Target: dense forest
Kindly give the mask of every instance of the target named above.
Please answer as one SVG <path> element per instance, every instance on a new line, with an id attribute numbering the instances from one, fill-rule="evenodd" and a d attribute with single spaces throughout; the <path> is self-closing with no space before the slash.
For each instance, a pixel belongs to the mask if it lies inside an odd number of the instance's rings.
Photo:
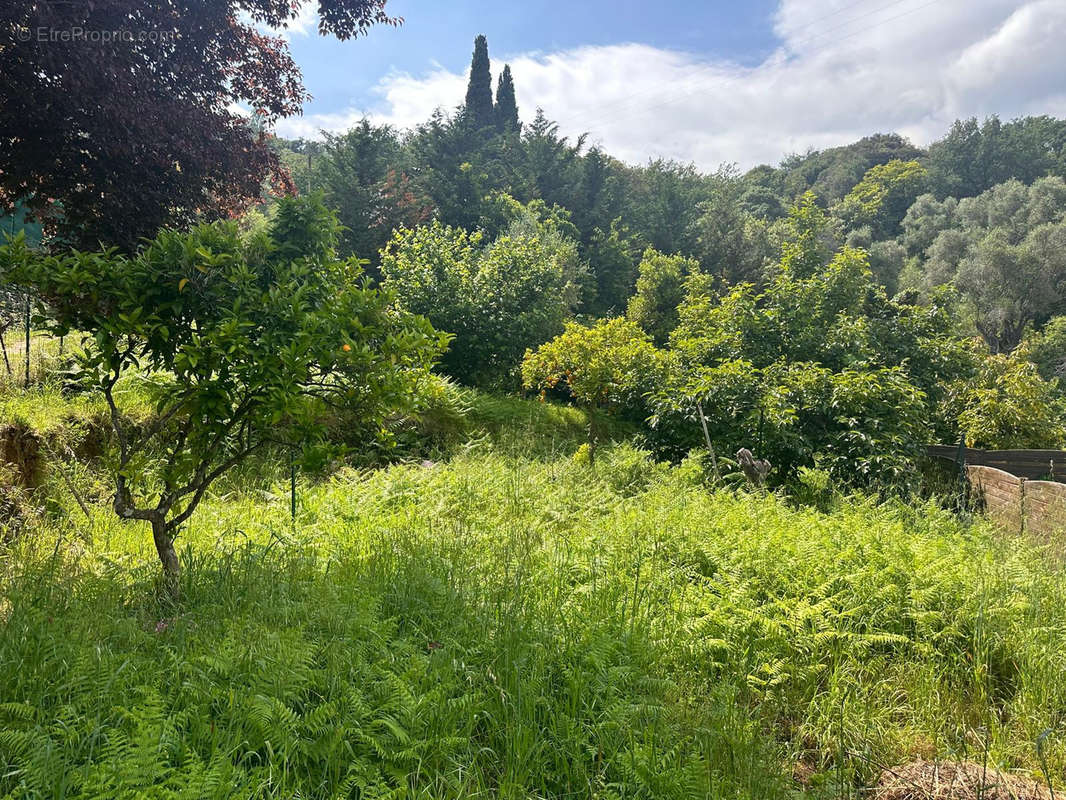
<path id="1" fill-rule="evenodd" d="M 1042 182 L 1032 189 L 1038 209 L 1019 207 L 1028 201 L 1019 192 L 1044 178 L 1066 177 L 1066 121 L 1045 117 L 1028 117 L 1004 123 L 997 118 L 960 120 L 928 148 L 917 147 L 898 134 L 878 132 L 846 146 L 785 156 L 778 166 L 759 165 L 744 173 L 729 164 L 708 175 L 690 164 L 659 160 L 636 166 L 622 163 L 597 147 L 587 147 L 585 135 L 571 142 L 541 108 L 521 122 L 509 66 L 500 71 L 494 102 L 487 41 L 477 38 L 464 106 L 441 111 L 411 131 L 400 131 L 365 120 L 344 134 L 325 134 L 324 141 L 274 140 L 299 191 L 319 190 L 347 229 L 340 253 L 367 259 L 376 278 L 380 255 L 395 227 L 415 227 L 430 220 L 496 238 L 508 224 L 499 199 L 503 194 L 524 205 L 537 200 L 561 219 L 589 275 L 578 299 L 580 312 L 599 315 L 623 312 L 635 289 L 641 255 L 647 247 L 696 260 L 700 271 L 724 285 L 765 282 L 768 266 L 777 259 L 787 211 L 808 191 L 829 217 L 825 238 L 830 249 L 846 244 L 867 250 L 875 276 L 890 293 L 953 281 L 968 301 L 980 303 L 964 276 L 944 275 L 940 262 L 951 256 L 975 262 L 966 272 L 988 273 L 991 259 L 936 238 L 947 229 L 974 230 L 975 243 L 997 228 L 1007 228 L 1010 247 L 1035 248 L 1019 220 L 1001 216 L 1028 215 L 1032 227 L 1061 222 L 1063 209 L 1057 181 Z M 1062 309 L 1056 297 L 1045 297 L 1046 305 L 1001 324 L 1018 330 L 983 329 L 993 348 L 1011 350 L 1028 321 L 1040 326 Z M 1006 305 L 1028 304 L 1010 294 L 1010 287 L 996 286 L 1004 305 L 986 314 L 1007 314 Z M 1061 281 L 1061 268 L 1048 264 L 1049 279 Z M 981 198 L 954 213 L 960 199 Z"/>

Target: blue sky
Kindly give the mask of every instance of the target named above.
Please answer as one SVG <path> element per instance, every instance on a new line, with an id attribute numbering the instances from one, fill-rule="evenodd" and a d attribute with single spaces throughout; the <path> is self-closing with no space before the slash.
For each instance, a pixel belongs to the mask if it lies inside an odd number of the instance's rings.
<path id="1" fill-rule="evenodd" d="M 785 154 L 847 143 L 869 133 L 896 131 L 923 145 L 945 132 L 955 118 L 996 114 L 1006 119 L 1026 114 L 1066 115 L 1066 0 L 753 0 L 749 2 L 651 2 L 592 0 L 473 3 L 388 0 L 388 12 L 406 18 L 400 28 L 374 27 L 367 37 L 345 43 L 316 35 L 313 6 L 286 35 L 313 99 L 300 116 L 279 122 L 280 135 L 318 137 L 321 130 L 342 131 L 364 116 L 404 129 L 425 120 L 436 107 L 450 109 L 462 101 L 474 35 L 488 36 L 494 76 L 506 61 L 512 64 L 521 116 L 528 121 L 539 105 L 571 136 L 584 132 L 612 154 L 634 163 L 657 157 L 674 158 L 709 170 L 730 162 L 744 168 L 779 161 Z"/>
<path id="2" fill-rule="evenodd" d="M 699 2 L 695 0 L 660 2 L 584 0 L 573 2 L 445 2 L 425 0 L 388 0 L 387 11 L 406 20 L 399 29 L 374 28 L 368 37 L 343 42 L 320 36 L 291 36 L 290 47 L 314 98 L 305 113 L 333 112 L 351 105 L 372 105 L 371 88 L 391 70 L 419 74 L 438 64 L 454 72 L 468 68 L 474 37 L 481 32 L 487 36 L 494 61 L 529 52 L 556 52 L 580 47 L 636 42 L 748 63 L 758 62 L 779 42 L 772 29 L 772 15 L 778 3 L 765 0 L 746 2 Z"/>

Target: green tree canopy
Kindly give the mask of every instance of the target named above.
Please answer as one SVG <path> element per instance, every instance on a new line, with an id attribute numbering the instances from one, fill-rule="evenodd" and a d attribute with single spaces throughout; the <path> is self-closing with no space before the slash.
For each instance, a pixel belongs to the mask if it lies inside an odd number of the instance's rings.
<path id="1" fill-rule="evenodd" d="M 402 159 L 402 145 L 392 127 L 374 125 L 366 118 L 342 134 L 325 133 L 325 146 L 314 162 L 310 182 L 321 192 L 327 205 L 335 211 L 342 226 L 338 242 L 338 252 L 344 257 L 352 256 L 369 261 L 370 272 L 376 279 L 379 254 L 396 227 L 413 227 L 427 220 L 431 212 L 431 202 L 429 198 L 416 193 L 406 173 L 396 171 Z"/>
<path id="2" fill-rule="evenodd" d="M 1041 331 L 1035 332 L 1031 331 L 1023 343 L 1025 356 L 1036 365 L 1041 376 L 1048 381 L 1057 381 L 1061 391 L 1066 393 L 1066 316 L 1057 316 L 1049 321 Z"/>
<path id="3" fill-rule="evenodd" d="M 932 239 L 922 255 L 919 282 L 925 290 L 947 282 L 958 288 L 971 310 L 975 326 L 994 352 L 1009 351 L 1019 344 L 1028 325 L 1042 326 L 1049 318 L 1066 310 L 1066 182 L 1056 176 L 1038 180 L 1028 187 L 1012 179 L 975 197 L 939 203 L 930 198 L 920 198 L 904 220 L 904 240 L 916 248 Z"/>
<path id="4" fill-rule="evenodd" d="M 637 325 L 659 346 L 666 343 L 671 333 L 677 326 L 679 318 L 678 309 L 684 299 L 686 283 L 691 277 L 703 277 L 699 263 L 679 255 L 670 256 L 660 253 L 652 248 L 647 248 L 639 265 L 639 275 L 636 285 L 636 292 L 629 300 L 626 317 Z"/>
<path id="5" fill-rule="evenodd" d="M 509 65 L 505 65 L 498 81 L 494 112 L 497 129 L 501 132 L 519 132 L 521 127 L 512 75 Z"/>
<path id="6" fill-rule="evenodd" d="M 932 192 L 939 198 L 951 196 L 958 198 L 976 196 L 998 184 L 1014 179 L 1026 184 L 1048 175 L 1066 176 L 1066 121 L 1044 116 L 1026 117 L 1003 124 L 994 114 L 980 124 L 975 118 L 956 120 L 946 136 L 930 145 L 926 160 Z"/>
<path id="7" fill-rule="evenodd" d="M 494 125 L 494 115 L 490 64 L 487 41 L 485 35 L 479 35 L 475 38 L 464 108 L 466 120 L 476 128 L 486 128 Z"/>
<path id="8" fill-rule="evenodd" d="M 427 317 L 438 329 L 455 335 L 450 348 L 442 360 L 441 370 L 464 383 L 485 386 L 511 386 L 523 353 L 560 333 L 576 297 L 566 273 L 573 250 L 549 232 L 504 234 L 486 246 L 480 233 L 471 233 L 436 222 L 428 226 L 397 231 L 381 256 L 385 288 L 394 293 L 401 308 Z"/>
<path id="9" fill-rule="evenodd" d="M 926 181 L 926 171 L 917 160 L 907 161 L 894 160 L 874 167 L 867 171 L 862 180 L 851 189 L 836 211 L 848 229 L 870 226 L 873 239 L 879 240 L 892 238 L 899 234 L 901 224 L 909 208 L 924 188 Z"/>

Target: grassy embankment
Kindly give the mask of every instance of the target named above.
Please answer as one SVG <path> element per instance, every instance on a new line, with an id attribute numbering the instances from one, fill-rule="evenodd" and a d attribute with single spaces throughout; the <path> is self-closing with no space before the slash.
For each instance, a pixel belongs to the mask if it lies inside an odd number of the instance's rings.
<path id="1" fill-rule="evenodd" d="M 792 507 L 778 496 L 709 491 L 694 460 L 675 467 L 655 464 L 623 441 L 602 449 L 594 467 L 573 458 L 585 426 L 577 410 L 467 394 L 468 423 L 449 455 L 376 469 L 345 469 L 302 488 L 296 525 L 288 517 L 286 465 L 259 463 L 233 477 L 200 509 L 181 538 L 185 568 L 181 606 L 163 606 L 153 587 L 158 569 L 145 528 L 119 522 L 108 507 L 99 465 L 66 462 L 67 476 L 89 502 L 89 522 L 54 467 L 33 502 L 40 508 L 0 556 L 0 797 L 748 797 L 857 797 L 883 767 L 922 757 L 975 759 L 1039 774 L 1038 736 L 1053 727 L 1042 750 L 1058 786 L 1066 779 L 1066 753 L 1058 726 L 1066 707 L 1066 578 L 1031 545 L 1005 540 L 983 524 L 967 525 L 935 507 L 846 499 L 830 514 Z M 45 392 L 1 400 L 0 415 L 25 419 L 54 443 L 75 446 L 94 404 Z"/>

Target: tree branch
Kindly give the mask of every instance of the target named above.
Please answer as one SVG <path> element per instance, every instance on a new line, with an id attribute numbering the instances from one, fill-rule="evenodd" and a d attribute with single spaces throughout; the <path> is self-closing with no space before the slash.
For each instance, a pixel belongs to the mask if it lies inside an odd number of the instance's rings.
<path id="1" fill-rule="evenodd" d="M 262 440 L 239 451 L 224 461 L 215 469 L 203 476 L 195 489 L 187 487 L 175 497 L 175 501 L 191 492 L 195 492 L 183 511 L 168 521 L 168 528 L 176 528 L 183 524 L 191 515 L 202 499 L 208 487 L 219 477 L 232 467 L 239 463 L 256 450 L 263 446 L 267 440 Z"/>

